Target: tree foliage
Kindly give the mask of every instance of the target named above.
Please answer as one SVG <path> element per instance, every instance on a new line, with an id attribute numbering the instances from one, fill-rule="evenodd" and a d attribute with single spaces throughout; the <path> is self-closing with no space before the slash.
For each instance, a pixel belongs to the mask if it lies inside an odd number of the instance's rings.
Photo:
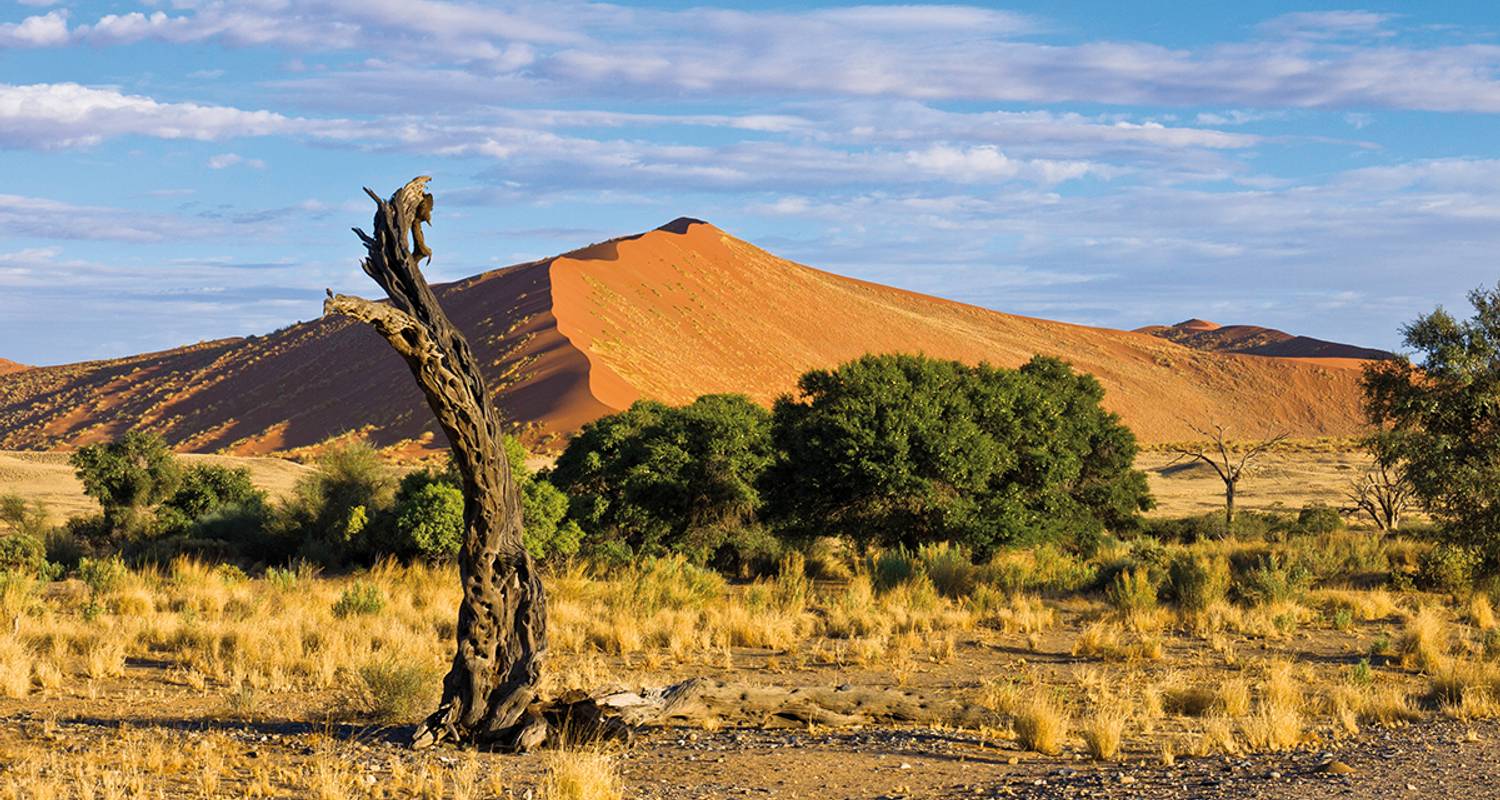
<path id="1" fill-rule="evenodd" d="M 266 494 L 254 487 L 248 468 L 234 468 L 211 464 L 200 464 L 184 469 L 176 491 L 162 502 L 156 513 L 158 530 L 163 533 L 185 532 L 199 519 L 220 514 L 229 509 L 256 510 L 263 508 L 266 498 Z"/>
<path id="2" fill-rule="evenodd" d="M 1370 365 L 1364 375 L 1366 410 L 1371 421 L 1388 432 L 1389 456 L 1404 463 L 1404 474 L 1414 496 L 1453 537 L 1485 549 L 1492 562 L 1500 557 L 1500 288 L 1477 289 L 1468 295 L 1476 314 L 1468 320 L 1459 320 L 1441 307 L 1407 325 L 1402 329 L 1404 344 L 1419 355 L 1418 363 L 1404 356 Z"/>
<path id="3" fill-rule="evenodd" d="M 763 503 L 757 481 L 773 459 L 769 413 L 740 394 L 704 395 L 689 405 L 675 408 L 655 401 L 637 401 L 627 410 L 588 424 L 570 443 L 549 475 L 553 483 L 571 496 L 571 513 L 598 545 L 619 544 L 635 554 L 652 555 L 672 551 L 686 552 L 702 563 L 753 519 Z"/>
<path id="4" fill-rule="evenodd" d="M 112 532 L 134 534 L 145 528 L 140 511 L 164 500 L 175 492 L 179 484 L 181 473 L 177 460 L 160 435 L 131 430 L 119 440 L 82 447 L 71 456 L 70 461 L 87 494 L 100 502 L 106 524 Z"/>
<path id="5" fill-rule="evenodd" d="M 1133 434 L 1099 404 L 1104 391 L 1091 376 L 1076 373 L 1062 360 L 1038 356 L 1016 371 L 906 355 L 866 356 L 835 369 L 810 371 L 799 380 L 800 397 L 784 397 L 775 404 L 774 439 L 783 457 L 767 478 L 778 524 L 806 534 L 832 534 L 913 548 L 925 542 L 957 541 L 981 553 L 1008 543 L 1086 536 L 1129 523 L 1152 502 L 1142 474 L 1130 468 L 1137 448 Z"/>

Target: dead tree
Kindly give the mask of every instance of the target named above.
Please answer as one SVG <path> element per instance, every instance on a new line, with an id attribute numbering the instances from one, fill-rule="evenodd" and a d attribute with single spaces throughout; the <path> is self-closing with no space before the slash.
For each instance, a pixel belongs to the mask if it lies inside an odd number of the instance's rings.
<path id="1" fill-rule="evenodd" d="M 437 710 L 416 729 L 411 745 L 420 748 L 444 741 L 515 750 L 533 747 L 546 737 L 547 724 L 533 706 L 545 643 L 545 598 L 538 572 L 522 541 L 522 518 L 518 490 L 502 448 L 502 430 L 479 366 L 461 332 L 449 321 L 418 267 L 420 258 L 430 256 L 419 227 L 430 219 L 432 196 L 425 191 L 428 176 L 413 179 L 387 201 L 365 188 L 376 204 L 372 236 L 355 229 L 367 250 L 362 269 L 386 292 L 388 304 L 329 292 L 323 314 L 346 316 L 373 326 L 405 360 L 448 439 L 463 483 L 465 532 L 459 556 L 463 595 L 457 621 L 457 647 Z"/>
<path id="2" fill-rule="evenodd" d="M 1192 428 L 1208 441 L 1172 448 L 1179 456 L 1172 463 L 1200 461 L 1213 468 L 1225 485 L 1225 536 L 1231 534 L 1235 511 L 1236 495 L 1239 483 L 1248 468 L 1263 454 L 1288 437 L 1286 432 L 1242 448 L 1237 448 L 1228 440 L 1225 428 L 1221 425 L 1215 425 L 1212 433 L 1196 427 Z"/>
<path id="3" fill-rule="evenodd" d="M 1394 446 L 1395 438 L 1388 433 L 1377 433 L 1365 439 L 1362 445 L 1373 454 L 1373 461 L 1364 475 L 1351 481 L 1347 493 L 1353 511 L 1361 512 L 1369 516 L 1380 531 L 1387 532 L 1399 529 L 1403 515 L 1414 502 L 1413 488 L 1405 473 L 1404 463 Z"/>

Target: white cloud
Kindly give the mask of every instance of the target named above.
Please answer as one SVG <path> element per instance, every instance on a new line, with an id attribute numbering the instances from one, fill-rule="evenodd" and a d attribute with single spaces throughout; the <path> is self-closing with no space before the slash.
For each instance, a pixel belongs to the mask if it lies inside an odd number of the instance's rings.
<path id="1" fill-rule="evenodd" d="M 259 159 L 247 159 L 236 153 L 219 153 L 207 159 L 207 166 L 212 169 L 218 170 L 242 164 L 247 167 L 254 169 L 264 169 L 266 165 L 264 161 Z"/>
<path id="2" fill-rule="evenodd" d="M 162 103 L 148 97 L 123 94 L 117 90 L 93 88 L 71 83 L 51 84 L 15 85 L 0 84 L 0 146 L 50 149 L 92 145 L 121 135 L 146 135 L 160 138 L 210 140 L 232 136 L 253 136 L 297 131 L 298 122 L 270 111 L 244 111 L 236 108 L 188 103 Z"/>
<path id="3" fill-rule="evenodd" d="M 30 16 L 18 23 L 8 23 L 0 24 L 0 48 L 22 48 L 51 47 L 66 44 L 69 39 L 67 24 L 67 10 L 54 10 L 44 15 Z"/>

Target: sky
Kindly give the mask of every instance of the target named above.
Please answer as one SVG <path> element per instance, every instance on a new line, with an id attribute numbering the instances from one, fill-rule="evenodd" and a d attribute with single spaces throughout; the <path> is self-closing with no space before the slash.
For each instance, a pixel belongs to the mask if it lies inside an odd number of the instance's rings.
<path id="1" fill-rule="evenodd" d="M 1491 2 L 1321 4 L 1314 2 L 1179 3 L 1154 0 L 921 6 L 823 3 L 480 3 L 415 0 L 0 2 L 0 357 L 42 365 L 124 355 L 228 336 L 263 333 L 319 315 L 324 288 L 372 295 L 351 226 L 369 226 L 372 207 L 361 186 L 386 194 L 417 174 L 433 175 L 432 280 L 449 280 L 695 216 L 784 257 L 831 271 L 1017 313 L 1122 329 L 1200 317 L 1395 349 L 1402 324 L 1438 305 L 1466 312 L 1465 292 L 1500 279 L 1500 7 Z"/>

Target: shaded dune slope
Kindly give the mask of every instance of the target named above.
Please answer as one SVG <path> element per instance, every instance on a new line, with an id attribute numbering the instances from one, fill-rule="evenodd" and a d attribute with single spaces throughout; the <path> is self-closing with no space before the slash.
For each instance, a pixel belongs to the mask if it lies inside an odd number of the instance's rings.
<path id="1" fill-rule="evenodd" d="M 1310 361 L 1204 352 L 1147 334 L 1098 329 L 1014 316 L 825 273 L 778 258 L 705 223 L 682 218 L 660 229 L 437 287 L 448 314 L 468 334 L 504 412 L 532 445 L 553 445 L 586 422 L 645 396 L 679 404 L 706 392 L 743 392 L 767 404 L 810 368 L 831 366 L 867 352 L 906 352 L 1015 366 L 1037 352 L 1060 356 L 1102 380 L 1107 401 L 1147 442 L 1190 437 L 1192 424 L 1223 423 L 1248 435 L 1280 429 L 1302 436 L 1351 434 L 1359 428 L 1358 360 Z M 345 320 L 316 320 L 260 337 L 225 340 L 119 359 L 31 369 L 0 376 L 0 449 L 72 447 L 106 438 L 140 424 L 160 432 L 181 450 L 260 454 L 313 445 L 333 435 L 359 430 L 379 444 L 442 445 L 427 408 L 401 361 L 373 332 Z"/>
<path id="2" fill-rule="evenodd" d="M 1290 358 L 1313 358 L 1369 360 L 1391 358 L 1392 354 L 1386 351 L 1295 335 L 1271 328 L 1252 325 L 1231 325 L 1225 326 L 1199 319 L 1190 319 L 1172 326 L 1156 325 L 1139 328 L 1137 332 L 1150 334 L 1201 350 Z"/>

